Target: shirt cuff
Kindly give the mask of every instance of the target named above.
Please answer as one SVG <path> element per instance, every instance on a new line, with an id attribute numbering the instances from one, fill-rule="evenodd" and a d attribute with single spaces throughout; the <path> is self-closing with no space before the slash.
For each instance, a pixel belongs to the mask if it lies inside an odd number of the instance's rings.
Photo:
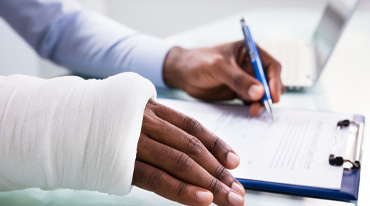
<path id="1" fill-rule="evenodd" d="M 140 34 L 135 36 L 141 41 L 133 49 L 133 54 L 137 54 L 131 59 L 130 65 L 131 71 L 132 71 L 150 80 L 157 88 L 161 88 L 163 89 L 168 88 L 164 81 L 163 76 L 163 70 L 164 62 L 169 51 L 174 45 L 171 44 L 162 39 L 156 37 Z"/>

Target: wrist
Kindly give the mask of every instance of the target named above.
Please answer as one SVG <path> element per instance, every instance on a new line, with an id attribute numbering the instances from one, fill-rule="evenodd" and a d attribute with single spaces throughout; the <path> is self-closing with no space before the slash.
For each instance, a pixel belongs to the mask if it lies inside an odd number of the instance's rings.
<path id="1" fill-rule="evenodd" d="M 165 83 L 168 87 L 177 88 L 182 88 L 182 85 L 184 85 L 185 80 L 183 72 L 184 72 L 186 64 L 184 63 L 184 59 L 186 59 L 185 54 L 188 51 L 180 47 L 174 47 L 169 50 L 163 66 L 163 78 Z"/>

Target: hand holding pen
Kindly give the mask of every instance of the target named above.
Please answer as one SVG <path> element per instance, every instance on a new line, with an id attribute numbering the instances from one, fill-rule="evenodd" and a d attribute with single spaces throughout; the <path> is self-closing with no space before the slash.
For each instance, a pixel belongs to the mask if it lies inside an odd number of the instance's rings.
<path id="1" fill-rule="evenodd" d="M 270 92 L 270 89 L 265 76 L 261 60 L 259 54 L 258 50 L 254 41 L 248 24 L 244 18 L 242 20 L 241 18 L 242 29 L 244 37 L 245 43 L 246 48 L 249 55 L 249 59 L 252 65 L 253 70 L 256 78 L 263 86 L 264 90 L 264 95 L 262 99 L 262 101 L 265 107 L 266 111 L 271 119 L 272 120 L 274 120 L 273 112 L 272 107 L 272 100 Z"/>
<path id="2" fill-rule="evenodd" d="M 179 47 L 175 47 L 170 50 L 166 58 L 163 69 L 163 79 L 167 86 L 182 89 L 191 96 L 199 99 L 208 101 L 229 100 L 237 98 L 241 100 L 247 105 L 249 105 L 251 115 L 255 116 L 265 109 L 261 101 L 264 95 L 264 88 L 261 82 L 257 80 L 243 39 L 238 41 L 232 42 L 210 47 L 190 49 L 184 49 Z M 271 98 L 273 103 L 278 103 L 281 95 L 285 88 L 282 83 L 281 78 L 281 64 L 267 52 L 257 45 L 255 46 L 258 50 L 268 85 L 270 89 Z"/>

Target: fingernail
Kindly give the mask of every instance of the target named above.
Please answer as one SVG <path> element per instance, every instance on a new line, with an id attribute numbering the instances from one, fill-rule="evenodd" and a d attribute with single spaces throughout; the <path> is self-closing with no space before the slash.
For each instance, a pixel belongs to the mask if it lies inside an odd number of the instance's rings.
<path id="1" fill-rule="evenodd" d="M 230 166 L 230 167 L 234 168 L 238 166 L 240 162 L 240 160 L 239 156 L 232 152 L 229 152 L 227 156 L 227 161 Z"/>
<path id="2" fill-rule="evenodd" d="M 209 202 L 212 197 L 212 193 L 210 192 L 201 191 L 197 191 L 196 194 L 198 201 L 202 203 L 206 203 Z"/>
<path id="3" fill-rule="evenodd" d="M 263 107 L 261 107 L 258 112 L 258 114 L 262 114 L 265 110 L 265 108 Z"/>
<path id="4" fill-rule="evenodd" d="M 228 195 L 228 200 L 230 204 L 230 205 L 235 206 L 239 206 L 243 204 L 243 198 L 239 195 L 231 191 L 230 191 Z"/>
<path id="5" fill-rule="evenodd" d="M 252 100 L 256 100 L 260 98 L 262 93 L 263 93 L 263 87 L 259 85 L 253 84 L 255 85 L 250 86 L 248 90 L 248 94 L 249 96 Z"/>
<path id="6" fill-rule="evenodd" d="M 235 182 L 233 183 L 231 188 L 241 195 L 245 196 L 243 195 L 245 195 L 245 191 L 244 187 L 239 184 Z"/>

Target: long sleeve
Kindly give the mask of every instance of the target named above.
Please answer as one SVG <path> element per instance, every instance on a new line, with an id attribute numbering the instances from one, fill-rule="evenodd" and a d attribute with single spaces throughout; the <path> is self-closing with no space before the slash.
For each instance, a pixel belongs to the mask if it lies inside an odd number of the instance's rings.
<path id="1" fill-rule="evenodd" d="M 78 77 L 60 77 L 46 80 L 22 75 L 14 75 L 0 78 L 0 191 L 5 191 L 35 187 L 46 189 L 68 188 L 70 189 L 98 191 L 118 195 L 127 194 L 131 189 L 137 145 L 140 134 L 144 110 L 148 100 L 156 96 L 155 88 L 150 81 L 134 73 L 129 72 L 113 76 L 103 80 L 84 80 Z"/>
<path id="2" fill-rule="evenodd" d="M 0 14 L 41 56 L 70 69 L 78 73 L 104 78 L 116 74 L 129 71 L 137 73 L 150 80 L 158 87 L 166 87 L 162 75 L 163 64 L 166 56 L 169 50 L 172 46 L 161 39 L 139 33 L 114 21 L 96 13 L 82 9 L 77 3 L 71 0 L 2 0 L 0 3 Z"/>

